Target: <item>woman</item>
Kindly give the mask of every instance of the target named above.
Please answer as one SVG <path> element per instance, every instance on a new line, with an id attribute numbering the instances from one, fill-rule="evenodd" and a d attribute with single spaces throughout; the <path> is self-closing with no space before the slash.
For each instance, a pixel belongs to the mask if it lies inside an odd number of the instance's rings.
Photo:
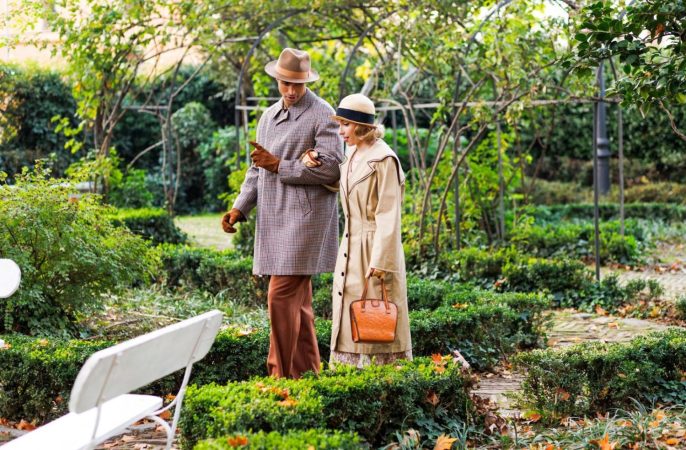
<path id="1" fill-rule="evenodd" d="M 339 132 L 347 146 L 346 157 L 341 165 L 340 195 L 346 219 L 334 274 L 333 295 L 333 326 L 331 342 L 331 364 L 344 363 L 361 367 L 370 363 L 387 364 L 399 359 L 412 359 L 411 342 L 409 327 L 404 254 L 401 239 L 401 213 L 405 178 L 396 154 L 381 138 L 383 131 L 374 124 L 375 109 L 371 100 L 360 94 L 352 94 L 342 100 L 333 118 L 339 122 Z M 398 315 L 395 341 L 391 343 L 354 343 L 351 331 L 350 304 L 361 297 L 365 282 L 368 276 L 376 277 L 370 279 L 367 298 L 381 298 L 380 278 L 384 280 L 390 300 L 397 305 Z M 308 152 L 302 162 L 311 167 L 318 164 L 316 152 Z"/>

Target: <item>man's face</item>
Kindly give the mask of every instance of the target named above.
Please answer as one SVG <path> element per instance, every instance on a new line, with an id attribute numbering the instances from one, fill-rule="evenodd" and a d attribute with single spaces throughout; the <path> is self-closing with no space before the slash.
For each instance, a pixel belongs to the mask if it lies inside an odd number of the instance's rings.
<path id="1" fill-rule="evenodd" d="M 306 91 L 306 83 L 295 83 L 279 80 L 277 80 L 278 84 L 278 89 L 280 93 L 283 97 L 285 107 L 288 108 L 297 103 L 304 95 Z"/>

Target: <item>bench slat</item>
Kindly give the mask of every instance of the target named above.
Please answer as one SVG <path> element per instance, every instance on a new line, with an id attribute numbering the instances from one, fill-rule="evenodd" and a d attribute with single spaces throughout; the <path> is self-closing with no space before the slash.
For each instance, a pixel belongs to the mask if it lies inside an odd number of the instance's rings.
<path id="1" fill-rule="evenodd" d="M 97 408 L 93 408 L 80 414 L 70 413 L 2 446 L 2 450 L 65 450 L 86 449 L 91 440 L 97 412 Z M 103 404 L 100 422 L 98 429 L 103 430 L 95 441 L 101 442 L 124 431 L 126 427 L 147 416 L 161 407 L 162 399 L 154 396 L 129 394 L 120 396 Z"/>

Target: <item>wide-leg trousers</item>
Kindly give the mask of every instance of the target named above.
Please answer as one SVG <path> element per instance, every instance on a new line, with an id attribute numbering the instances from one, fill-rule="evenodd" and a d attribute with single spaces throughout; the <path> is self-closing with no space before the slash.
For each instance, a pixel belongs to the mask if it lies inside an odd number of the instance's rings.
<path id="1" fill-rule="evenodd" d="M 312 293 L 311 276 L 307 275 L 303 276 L 297 275 L 292 276 L 272 275 L 270 279 L 268 293 L 268 310 L 271 327 L 270 338 L 270 346 L 267 365 L 269 375 L 277 377 L 298 378 L 307 371 L 319 372 L 320 362 L 320 357 L 314 324 L 314 315 L 312 307 Z"/>

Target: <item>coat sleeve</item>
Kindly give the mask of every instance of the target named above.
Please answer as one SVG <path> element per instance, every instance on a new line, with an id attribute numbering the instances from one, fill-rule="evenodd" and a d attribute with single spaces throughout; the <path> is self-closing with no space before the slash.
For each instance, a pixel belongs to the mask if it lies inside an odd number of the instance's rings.
<path id="1" fill-rule="evenodd" d="M 278 175 L 281 182 L 287 184 L 308 184 L 312 185 L 323 184 L 332 184 L 339 181 L 340 175 L 339 165 L 343 160 L 342 141 L 338 134 L 338 125 L 326 115 L 324 119 L 317 122 L 315 126 L 315 143 L 314 148 L 318 153 L 321 166 L 310 168 L 306 167 L 300 159 L 290 160 L 281 160 Z M 308 149 L 302 148 L 303 152 Z"/>
<path id="2" fill-rule="evenodd" d="M 257 205 L 257 190 L 259 174 L 259 170 L 256 166 L 252 165 L 247 169 L 245 177 L 240 189 L 240 192 L 232 207 L 238 209 L 247 220 L 249 212 Z M 256 136 L 256 140 L 260 142 L 261 129 L 264 125 L 263 121 L 264 115 L 263 115 L 258 124 Z"/>
<path id="3" fill-rule="evenodd" d="M 376 176 L 378 201 L 375 211 L 376 230 L 374 236 L 370 262 L 370 267 L 389 272 L 400 272 L 404 259 L 402 254 L 403 250 L 401 238 L 401 212 L 404 189 L 400 183 L 398 163 L 394 157 L 390 156 L 376 163 Z"/>

